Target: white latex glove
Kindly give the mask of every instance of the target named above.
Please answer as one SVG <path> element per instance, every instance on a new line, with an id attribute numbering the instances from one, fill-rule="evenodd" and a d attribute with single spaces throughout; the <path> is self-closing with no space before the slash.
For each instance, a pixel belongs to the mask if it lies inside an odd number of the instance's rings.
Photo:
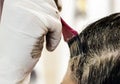
<path id="1" fill-rule="evenodd" d="M 59 42 L 61 37 L 61 24 L 59 12 L 55 3 L 54 0 L 5 0 L 3 10 L 1 22 L 0 35 L 0 84 L 28 84 L 29 82 L 30 74 L 34 66 L 35 66 L 39 59 L 43 46 L 43 41 L 45 35 L 47 40 L 46 46 L 47 45 L 47 50 L 51 51 L 55 49 Z"/>

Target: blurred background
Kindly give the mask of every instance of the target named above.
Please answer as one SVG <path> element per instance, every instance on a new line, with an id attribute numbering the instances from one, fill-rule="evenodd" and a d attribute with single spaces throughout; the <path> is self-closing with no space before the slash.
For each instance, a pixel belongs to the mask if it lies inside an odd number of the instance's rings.
<path id="1" fill-rule="evenodd" d="M 89 24 L 101 18 L 106 16 L 120 11 L 120 0 L 62 0 L 63 8 L 61 14 L 62 18 L 74 29 L 78 31 L 79 33 Z M 34 72 L 31 74 L 33 75 L 32 77 L 31 84 L 60 84 L 64 76 L 67 69 L 67 67 L 69 59 L 69 49 L 67 45 L 63 40 L 63 37 L 59 45 L 55 51 L 53 52 L 48 52 L 44 47 L 43 52 L 38 64 L 37 65 L 34 69 Z"/>

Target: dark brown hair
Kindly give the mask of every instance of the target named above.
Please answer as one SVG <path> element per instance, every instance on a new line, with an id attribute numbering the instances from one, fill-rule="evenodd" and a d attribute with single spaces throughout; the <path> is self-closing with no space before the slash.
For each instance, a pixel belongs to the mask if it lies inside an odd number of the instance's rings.
<path id="1" fill-rule="evenodd" d="M 78 83 L 79 84 L 120 84 L 120 13 L 117 13 L 103 18 L 91 24 L 87 27 L 77 36 L 72 39 L 68 42 L 70 48 L 71 56 L 71 68 L 72 74 L 74 78 Z"/>

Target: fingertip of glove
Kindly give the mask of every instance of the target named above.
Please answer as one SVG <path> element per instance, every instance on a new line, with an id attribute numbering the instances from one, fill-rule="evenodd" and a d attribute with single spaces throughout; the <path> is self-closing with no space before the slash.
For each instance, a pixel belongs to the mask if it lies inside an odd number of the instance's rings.
<path id="1" fill-rule="evenodd" d="M 53 51 L 57 48 L 53 47 L 46 47 L 48 51 L 52 52 Z"/>
<path id="2" fill-rule="evenodd" d="M 48 41 L 47 42 L 46 46 L 47 50 L 51 52 L 55 50 L 60 42 L 61 38 L 56 40 L 55 39 L 51 39 Z"/>

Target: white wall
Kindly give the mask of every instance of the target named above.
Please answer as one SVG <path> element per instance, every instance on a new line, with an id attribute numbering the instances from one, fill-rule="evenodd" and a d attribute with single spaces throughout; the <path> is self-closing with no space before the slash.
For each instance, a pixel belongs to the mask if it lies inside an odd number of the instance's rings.
<path id="1" fill-rule="evenodd" d="M 87 15 L 88 19 L 93 20 L 93 19 L 97 19 L 105 16 L 109 14 L 110 12 L 110 0 L 87 0 Z"/>
<path id="2" fill-rule="evenodd" d="M 120 12 L 120 0 L 113 0 L 114 2 L 114 8 L 113 12 Z"/>

